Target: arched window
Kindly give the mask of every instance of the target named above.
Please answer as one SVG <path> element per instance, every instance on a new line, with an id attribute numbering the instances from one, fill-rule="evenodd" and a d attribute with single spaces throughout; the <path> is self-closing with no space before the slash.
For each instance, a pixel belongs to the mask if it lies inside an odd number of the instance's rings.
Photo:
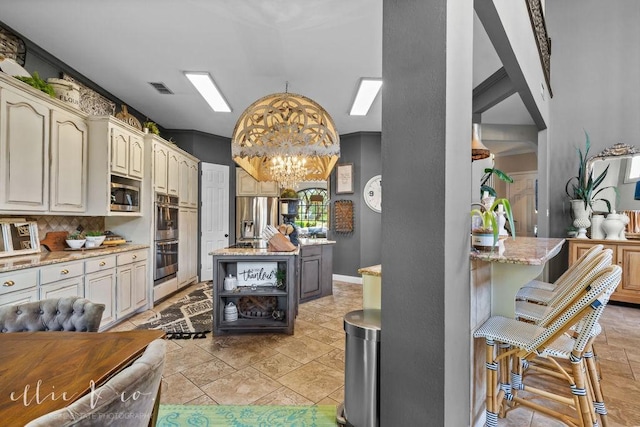
<path id="1" fill-rule="evenodd" d="M 307 235 L 319 237 L 326 237 L 328 226 L 329 228 L 329 199 L 327 190 L 322 188 L 307 188 L 297 192 L 300 201 L 298 207 L 298 215 L 295 223 L 300 229 L 299 231 L 301 235 Z"/>

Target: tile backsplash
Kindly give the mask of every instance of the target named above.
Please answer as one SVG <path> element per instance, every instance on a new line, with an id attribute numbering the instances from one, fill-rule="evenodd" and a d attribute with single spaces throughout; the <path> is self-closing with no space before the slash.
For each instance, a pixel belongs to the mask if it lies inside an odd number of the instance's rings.
<path id="1" fill-rule="evenodd" d="M 95 230 L 105 231 L 105 224 L 104 217 L 54 216 L 44 215 L 40 216 L 34 215 L 17 215 L 15 216 L 1 216 L 4 218 L 9 218 L 13 217 L 18 218 L 23 218 L 30 220 L 37 221 L 38 227 L 38 236 L 40 240 L 44 239 L 47 232 L 56 231 L 62 231 L 71 232 L 76 230 L 79 225 L 83 227 L 84 231 Z"/>

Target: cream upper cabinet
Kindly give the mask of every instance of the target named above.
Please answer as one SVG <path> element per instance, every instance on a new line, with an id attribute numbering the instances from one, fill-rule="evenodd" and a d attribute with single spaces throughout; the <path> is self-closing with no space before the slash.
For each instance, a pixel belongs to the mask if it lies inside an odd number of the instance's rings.
<path id="1" fill-rule="evenodd" d="M 256 180 L 243 169 L 238 167 L 236 170 L 236 196 L 278 196 L 279 194 L 277 182 L 270 181 L 260 182 Z"/>
<path id="2" fill-rule="evenodd" d="M 0 210 L 13 211 L 44 211 L 48 210 L 49 186 L 50 108 L 46 103 L 26 94 L 21 94 L 2 86 L 0 92 Z"/>
<path id="3" fill-rule="evenodd" d="M 111 148 L 111 173 L 134 179 L 142 179 L 144 174 L 144 143 L 141 137 L 114 123 L 110 130 L 111 134 L 110 138 Z"/>
<path id="4" fill-rule="evenodd" d="M 184 207 L 197 208 L 198 206 L 198 187 L 199 183 L 198 176 L 198 164 L 190 159 L 184 156 L 180 158 L 179 167 L 179 179 L 180 183 L 179 198 L 179 205 Z"/>
<path id="5" fill-rule="evenodd" d="M 170 195 L 178 196 L 180 183 L 179 178 L 179 164 L 181 156 L 177 151 L 173 150 L 169 150 L 168 158 L 167 171 L 167 193 Z"/>
<path id="6" fill-rule="evenodd" d="M 167 194 L 168 186 L 168 174 L 169 148 L 154 140 L 153 147 L 153 182 L 155 191 L 163 194 Z"/>
<path id="7" fill-rule="evenodd" d="M 86 212 L 87 206 L 88 127 L 82 118 L 54 109 L 51 116 L 51 146 L 50 211 L 55 212 Z"/>
<path id="8" fill-rule="evenodd" d="M 189 165 L 189 202 L 188 206 L 194 208 L 198 208 L 198 199 L 199 179 L 198 162 L 191 162 Z"/>

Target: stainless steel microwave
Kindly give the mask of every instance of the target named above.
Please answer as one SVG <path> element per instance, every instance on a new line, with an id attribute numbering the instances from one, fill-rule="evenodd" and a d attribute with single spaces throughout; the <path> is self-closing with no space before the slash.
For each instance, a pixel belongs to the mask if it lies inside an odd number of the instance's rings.
<path id="1" fill-rule="evenodd" d="M 114 182 L 111 182 L 111 198 L 110 207 L 111 211 L 140 212 L 140 189 L 137 187 Z"/>

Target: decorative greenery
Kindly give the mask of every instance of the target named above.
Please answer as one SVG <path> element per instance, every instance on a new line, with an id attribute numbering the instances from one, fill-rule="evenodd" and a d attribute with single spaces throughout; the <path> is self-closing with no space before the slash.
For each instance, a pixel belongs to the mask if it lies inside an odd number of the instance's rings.
<path id="1" fill-rule="evenodd" d="M 160 132 L 156 123 L 152 121 L 148 120 L 142 124 L 143 128 L 147 128 L 148 129 L 150 133 L 152 133 L 156 135 L 160 135 Z"/>
<path id="2" fill-rule="evenodd" d="M 589 207 L 593 208 L 593 203 L 599 200 L 603 201 L 607 206 L 608 212 L 611 212 L 611 204 L 609 200 L 595 197 L 605 189 L 612 188 L 617 192 L 617 188 L 613 186 L 598 188 L 601 185 L 607 174 L 609 167 L 608 165 L 605 170 L 594 179 L 592 170 L 587 173 L 587 167 L 588 155 L 591 145 L 588 133 L 585 131 L 586 140 L 584 154 L 580 148 L 576 148 L 579 159 L 579 164 L 578 175 L 573 177 L 568 180 L 565 186 L 565 191 L 568 197 L 573 200 L 582 200 L 586 209 Z"/>
<path id="3" fill-rule="evenodd" d="M 38 72 L 34 71 L 31 77 L 23 76 L 14 76 L 15 78 L 24 82 L 37 89 L 49 94 L 52 98 L 56 98 L 55 92 L 52 86 L 44 80 L 39 77 Z"/>
<path id="4" fill-rule="evenodd" d="M 471 216 L 479 216 L 482 220 L 482 227 L 471 231 L 475 233 L 488 233 L 486 234 L 492 233 L 494 237 L 494 245 L 498 238 L 499 231 L 495 212 L 499 204 L 503 205 L 505 215 L 510 227 L 512 238 L 515 238 L 515 228 L 510 204 L 507 198 L 500 198 L 495 200 L 488 210 L 476 209 L 471 210 Z"/>
<path id="5" fill-rule="evenodd" d="M 494 188 L 488 185 L 487 184 L 491 176 L 495 174 L 501 180 L 509 183 L 513 183 L 513 179 L 508 175 L 502 171 L 493 167 L 484 169 L 484 174 L 481 180 L 480 195 L 481 198 L 486 190 L 491 197 L 497 197 L 497 194 Z"/>
<path id="6" fill-rule="evenodd" d="M 297 199 L 298 197 L 298 195 L 296 191 L 290 188 L 285 188 L 287 189 L 283 189 L 280 195 L 281 198 Z"/>
<path id="7" fill-rule="evenodd" d="M 104 234 L 104 232 L 96 230 L 90 230 L 92 231 L 88 231 L 84 234 L 87 236 L 103 236 Z"/>
<path id="8" fill-rule="evenodd" d="M 78 231 L 74 231 L 74 232 L 69 233 L 67 237 L 67 240 L 84 240 L 85 238 L 84 234 Z"/>

